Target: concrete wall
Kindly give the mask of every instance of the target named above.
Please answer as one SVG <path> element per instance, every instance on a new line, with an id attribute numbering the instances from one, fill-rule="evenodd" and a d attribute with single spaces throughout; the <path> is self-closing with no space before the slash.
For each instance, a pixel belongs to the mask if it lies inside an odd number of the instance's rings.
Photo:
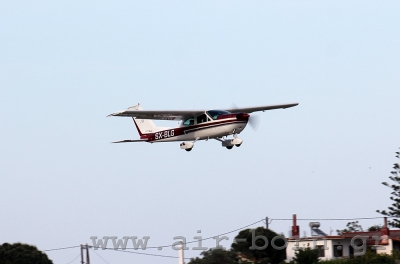
<path id="1" fill-rule="evenodd" d="M 342 246 L 343 257 L 350 257 L 350 247 L 351 239 L 326 239 L 314 237 L 315 241 L 312 240 L 312 238 L 302 238 L 301 237 L 297 247 L 304 248 L 310 247 L 311 249 L 315 246 L 325 246 L 325 256 L 319 258 L 322 260 L 337 259 L 342 257 L 334 257 L 334 246 Z M 286 251 L 287 257 L 286 261 L 291 261 L 295 256 L 295 251 L 297 243 L 296 241 L 288 241 L 288 245 Z M 358 253 L 362 252 L 362 250 L 353 249 L 353 253 Z"/>
<path id="2" fill-rule="evenodd" d="M 378 255 L 379 254 L 388 254 L 390 255 L 393 249 L 393 243 L 392 239 L 388 239 L 389 245 L 379 246 L 376 251 Z"/>

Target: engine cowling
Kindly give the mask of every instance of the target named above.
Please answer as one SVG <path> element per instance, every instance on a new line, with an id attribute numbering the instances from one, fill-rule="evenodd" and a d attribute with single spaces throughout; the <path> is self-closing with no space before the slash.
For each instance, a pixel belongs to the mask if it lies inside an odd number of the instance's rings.
<path id="1" fill-rule="evenodd" d="M 186 149 L 184 150 L 189 151 L 193 148 L 194 144 L 195 143 L 191 142 L 187 141 L 188 142 L 183 142 L 180 144 L 180 148 L 182 149 Z"/>

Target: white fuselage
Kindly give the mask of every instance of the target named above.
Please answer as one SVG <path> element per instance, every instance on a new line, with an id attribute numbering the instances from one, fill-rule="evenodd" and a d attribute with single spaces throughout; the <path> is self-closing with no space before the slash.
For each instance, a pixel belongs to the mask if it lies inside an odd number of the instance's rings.
<path id="1" fill-rule="evenodd" d="M 184 141 L 203 140 L 211 138 L 219 138 L 230 135 L 234 134 L 238 134 L 243 131 L 246 126 L 247 122 L 241 121 L 232 120 L 232 122 L 218 123 L 214 121 L 207 122 L 200 126 L 196 126 L 198 125 L 188 127 L 182 126 L 176 129 L 173 129 L 161 131 L 158 133 L 165 133 L 167 137 L 161 136 L 164 138 L 158 138 L 151 142 L 163 142 L 180 141 Z M 183 133 L 179 133 L 178 130 L 183 130 Z"/>

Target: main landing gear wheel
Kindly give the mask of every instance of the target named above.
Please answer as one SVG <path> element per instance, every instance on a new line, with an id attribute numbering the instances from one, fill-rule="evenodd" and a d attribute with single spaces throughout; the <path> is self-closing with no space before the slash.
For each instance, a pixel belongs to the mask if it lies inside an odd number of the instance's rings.
<path id="1" fill-rule="evenodd" d="M 196 140 L 193 142 L 188 142 L 190 141 L 180 143 L 180 147 L 181 149 L 185 149 L 187 151 L 191 151 L 193 149 L 194 145 L 194 143 L 195 141 L 196 143 L 197 138 Z"/>
<path id="2" fill-rule="evenodd" d="M 234 147 L 232 146 L 226 146 L 227 149 L 232 149 Z"/>

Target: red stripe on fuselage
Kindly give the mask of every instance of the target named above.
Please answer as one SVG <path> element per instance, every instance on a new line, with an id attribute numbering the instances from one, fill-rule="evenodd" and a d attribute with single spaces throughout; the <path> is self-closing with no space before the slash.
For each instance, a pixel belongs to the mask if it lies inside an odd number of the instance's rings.
<path id="1" fill-rule="evenodd" d="M 240 123 L 247 123 L 247 120 L 241 120 L 231 119 L 237 115 L 231 115 L 233 116 L 231 117 L 225 118 L 221 120 L 212 121 L 206 122 L 200 124 L 182 127 L 159 131 L 159 132 L 148 134 L 141 136 L 141 138 L 145 138 L 150 142 L 156 142 L 163 139 L 172 138 L 190 133 L 193 133 L 200 130 L 209 128 L 213 127 L 222 126 L 229 124 Z"/>

